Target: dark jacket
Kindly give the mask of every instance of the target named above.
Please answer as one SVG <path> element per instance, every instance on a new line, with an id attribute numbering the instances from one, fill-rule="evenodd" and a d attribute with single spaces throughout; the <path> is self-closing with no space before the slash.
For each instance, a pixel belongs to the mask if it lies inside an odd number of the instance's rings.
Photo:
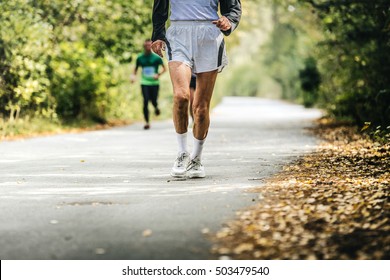
<path id="1" fill-rule="evenodd" d="M 166 29 L 165 24 L 168 19 L 169 11 L 169 0 L 154 0 L 152 19 L 153 24 L 153 28 L 152 41 L 161 40 L 166 41 Z M 227 17 L 232 24 L 232 28 L 226 31 L 222 31 L 223 34 L 227 36 L 238 26 L 241 16 L 241 5 L 240 0 L 219 0 L 220 4 L 220 11 L 221 15 Z"/>

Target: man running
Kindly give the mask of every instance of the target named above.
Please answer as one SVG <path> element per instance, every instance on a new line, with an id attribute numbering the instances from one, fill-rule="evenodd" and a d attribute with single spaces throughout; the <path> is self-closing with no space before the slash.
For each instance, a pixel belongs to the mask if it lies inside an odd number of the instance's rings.
<path id="1" fill-rule="evenodd" d="M 133 74 L 131 77 L 131 82 L 134 83 L 136 78 L 137 71 L 139 67 L 142 67 L 141 86 L 142 93 L 143 97 L 143 111 L 145 122 L 144 129 L 150 129 L 149 115 L 149 111 L 148 107 L 150 100 L 155 109 L 155 113 L 157 116 L 161 113 L 158 107 L 159 80 L 160 75 L 166 71 L 166 67 L 163 63 L 162 59 L 151 51 L 152 41 L 148 38 L 144 43 L 144 52 L 137 57 L 136 64 Z M 159 71 L 159 66 L 163 67 L 160 73 Z"/>
<path id="2" fill-rule="evenodd" d="M 201 161 L 203 147 L 209 128 L 209 107 L 217 75 L 227 64 L 227 60 L 223 35 L 229 35 L 238 25 L 241 15 L 241 4 L 239 0 L 154 0 L 152 20 L 153 24 L 152 47 L 153 51 L 162 57 L 162 51 L 167 47 L 168 65 L 174 93 L 173 118 L 179 148 L 178 155 L 171 172 L 173 177 L 205 178 L 205 171 Z M 196 90 L 193 102 L 193 108 L 194 122 L 193 127 L 194 145 L 190 156 L 187 147 L 188 110 L 190 93 L 189 88 L 191 76 L 191 71 L 197 75 Z M 171 25 L 166 32 L 165 26 L 169 12 L 169 6 Z M 218 3 L 220 7 L 221 18 L 218 14 Z"/>

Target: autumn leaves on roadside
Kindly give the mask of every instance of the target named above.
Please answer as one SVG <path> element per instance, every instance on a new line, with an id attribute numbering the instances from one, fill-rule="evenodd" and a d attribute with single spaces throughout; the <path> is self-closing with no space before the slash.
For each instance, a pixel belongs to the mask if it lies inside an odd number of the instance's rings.
<path id="1" fill-rule="evenodd" d="M 390 259 L 390 206 L 388 196 L 390 192 L 390 145 L 377 143 L 358 133 L 356 128 L 326 122 L 315 128 L 315 133 L 326 140 L 315 153 L 311 154 L 284 168 L 283 172 L 254 191 L 259 192 L 259 203 L 255 206 L 239 213 L 237 219 L 218 232 L 214 238 L 218 242 L 212 251 L 221 258 L 248 259 Z"/>

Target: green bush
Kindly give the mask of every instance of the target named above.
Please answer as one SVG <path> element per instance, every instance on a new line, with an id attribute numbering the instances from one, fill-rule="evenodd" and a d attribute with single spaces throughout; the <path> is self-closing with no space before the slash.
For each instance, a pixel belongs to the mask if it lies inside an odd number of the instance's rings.
<path id="1" fill-rule="evenodd" d="M 9 0 L 0 2 L 0 118 L 11 120 L 28 117 L 49 118 L 61 121 L 69 121 L 73 119 L 88 120 L 103 123 L 113 118 L 139 117 L 131 113 L 134 104 L 128 104 L 126 85 L 129 87 L 128 73 L 123 73 L 123 67 L 141 50 L 144 39 L 150 36 L 151 30 L 150 16 L 152 0 L 89 0 L 85 1 L 41 0 Z M 116 110 L 118 104 L 127 107 Z"/>
<path id="2" fill-rule="evenodd" d="M 107 107 L 110 101 L 108 93 L 109 88 L 116 86 L 115 81 L 111 79 L 111 74 L 114 70 L 114 63 L 105 58 L 96 57 L 94 52 L 86 48 L 82 42 L 74 43 L 64 42 L 59 45 L 59 51 L 50 63 L 51 71 L 51 91 L 56 101 L 56 113 L 63 118 L 68 119 L 79 118 L 83 119 L 90 118 L 95 121 L 100 122 L 105 122 Z"/>
<path id="3" fill-rule="evenodd" d="M 318 106 L 326 109 L 329 113 L 341 118 L 351 119 L 361 125 L 366 122 L 370 122 L 375 126 L 387 127 L 390 123 L 390 12 L 388 0 L 363 1 L 357 0 L 346 1 L 336 0 L 270 0 L 265 3 L 263 1 L 251 0 L 252 4 L 258 2 L 258 8 L 267 5 L 272 11 L 271 21 L 272 27 L 268 42 L 259 48 L 258 55 L 263 60 L 258 60 L 257 73 L 262 74 L 268 74 L 281 88 L 282 98 L 299 101 L 308 106 Z"/>
<path id="4" fill-rule="evenodd" d="M 53 115 L 54 111 L 49 89 L 50 83 L 46 73 L 47 67 L 47 59 L 52 47 L 50 36 L 51 27 L 47 23 L 43 22 L 41 17 L 24 1 L 5 1 L 0 3 L 0 10 L 2 11 L 0 17 L 0 74 L 0 115 L 11 120 L 17 118 L 22 114 L 32 113 L 38 115 L 49 117 Z"/>
<path id="5" fill-rule="evenodd" d="M 386 128 L 390 122 L 390 31 L 389 27 L 390 21 L 390 13 L 388 1 L 384 0 L 368 1 L 336 1 L 332 0 L 326 1 L 301 0 L 297 2 L 305 4 L 300 8 L 313 9 L 319 27 L 323 29 L 324 38 L 316 44 L 316 58 L 319 63 L 322 76 L 322 83 L 319 93 L 319 102 L 336 116 L 351 118 L 361 125 L 366 121 Z"/>

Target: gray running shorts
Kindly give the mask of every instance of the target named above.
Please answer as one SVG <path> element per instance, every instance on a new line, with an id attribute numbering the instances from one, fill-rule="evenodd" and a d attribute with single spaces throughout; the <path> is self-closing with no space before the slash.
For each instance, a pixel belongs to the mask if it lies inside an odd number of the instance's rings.
<path id="1" fill-rule="evenodd" d="M 166 46 L 167 57 L 169 62 L 174 61 L 183 62 L 191 68 L 193 73 L 201 73 L 216 70 L 220 72 L 228 64 L 224 40 L 224 36 L 220 30 L 210 21 L 172 21 L 170 26 L 167 31 L 166 36 L 167 39 Z"/>

